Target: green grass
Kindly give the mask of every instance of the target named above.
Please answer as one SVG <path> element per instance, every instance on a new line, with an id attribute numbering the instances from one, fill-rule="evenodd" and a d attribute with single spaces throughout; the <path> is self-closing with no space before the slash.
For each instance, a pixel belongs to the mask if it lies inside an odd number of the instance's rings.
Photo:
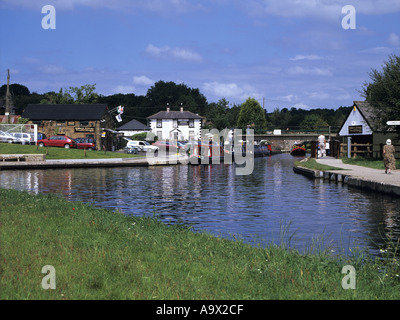
<path id="1" fill-rule="evenodd" d="M 139 155 L 135 155 L 120 153 L 113 152 L 95 151 L 85 151 L 81 149 L 68 149 L 56 147 L 39 147 L 30 145 L 12 144 L 4 143 L 0 143 L 0 154 L 46 154 L 46 159 L 52 160 L 59 159 L 90 159 L 113 158 L 125 158 L 136 157 Z"/>
<path id="2" fill-rule="evenodd" d="M 385 264 L 366 255 L 355 254 L 351 257 L 331 257 L 327 252 L 321 251 L 301 254 L 296 250 L 272 244 L 266 248 L 258 248 L 239 241 L 234 241 L 212 236 L 206 233 L 196 233 L 181 225 L 165 225 L 155 217 L 127 217 L 120 213 L 102 209 L 76 202 L 69 202 L 55 195 L 31 195 L 25 192 L 0 189 L 1 206 L 0 227 L 0 299 L 41 299 L 46 300 L 75 299 L 137 299 L 144 300 L 157 299 L 161 300 L 278 299 L 400 299 L 400 287 L 397 260 L 389 258 Z M 353 265 L 356 269 L 356 290 L 343 290 L 342 285 L 342 268 L 346 265 Z M 52 265 L 56 272 L 56 289 L 44 290 L 41 285 L 44 276 L 41 272 L 42 266 Z"/>
<path id="3" fill-rule="evenodd" d="M 294 166 L 298 167 L 298 166 L 314 170 L 323 171 L 342 170 L 344 170 L 343 169 L 335 167 L 322 164 L 318 163 L 315 159 L 309 158 L 307 158 L 303 161 L 296 161 L 294 164 Z"/>
<path id="4" fill-rule="evenodd" d="M 371 168 L 382 170 L 385 170 L 384 164 L 383 160 L 379 159 L 371 158 L 366 158 L 362 157 L 352 158 L 343 157 L 342 159 L 341 157 L 342 162 L 346 164 L 355 165 Z M 400 170 L 400 161 L 396 161 L 396 168 Z"/>

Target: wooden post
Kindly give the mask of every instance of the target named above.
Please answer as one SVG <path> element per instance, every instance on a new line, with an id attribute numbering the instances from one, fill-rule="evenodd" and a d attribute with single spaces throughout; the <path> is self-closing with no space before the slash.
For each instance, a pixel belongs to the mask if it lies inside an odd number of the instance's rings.
<path id="1" fill-rule="evenodd" d="M 354 147 L 353 154 L 354 152 L 353 158 L 356 158 L 357 156 L 357 150 L 358 152 L 357 148 L 357 144 L 358 143 L 354 142 Z"/>
<path id="2" fill-rule="evenodd" d="M 10 121 L 11 105 L 10 107 L 11 102 L 9 86 L 10 78 L 10 71 L 8 68 L 7 73 L 7 85 L 5 101 L 5 115 L 7 119 L 7 123 L 10 123 Z"/>

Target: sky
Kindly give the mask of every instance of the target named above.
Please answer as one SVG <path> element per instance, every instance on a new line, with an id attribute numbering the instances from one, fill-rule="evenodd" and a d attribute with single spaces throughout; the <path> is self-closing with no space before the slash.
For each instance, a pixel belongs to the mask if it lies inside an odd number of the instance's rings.
<path id="1" fill-rule="evenodd" d="M 360 92 L 364 83 L 370 81 L 369 74 L 373 68 L 380 70 L 391 54 L 400 55 L 400 0 L 245 0 L 111 0 L 0 0 L 0 85 L 7 83 L 7 68 L 11 75 L 10 83 L 17 83 L 27 86 L 31 92 L 43 93 L 88 84 L 96 84 L 96 92 L 103 95 L 132 93 L 143 96 L 156 81 L 170 81 L 200 90 L 210 104 L 224 98 L 232 105 L 242 103 L 249 97 L 256 99 L 269 113 L 278 108 L 297 108 L 306 109 L 351 106 L 354 100 L 364 100 Z M 45 5 L 51 5 L 55 11 L 47 11 Z"/>

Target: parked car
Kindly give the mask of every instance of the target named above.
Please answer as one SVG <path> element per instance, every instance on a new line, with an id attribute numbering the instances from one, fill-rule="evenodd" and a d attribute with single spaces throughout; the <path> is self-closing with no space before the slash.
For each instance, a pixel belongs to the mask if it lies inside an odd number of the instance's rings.
<path id="1" fill-rule="evenodd" d="M 71 138 L 67 136 L 57 135 L 59 136 L 53 136 L 49 138 L 45 139 L 42 139 L 37 142 L 40 147 L 46 146 L 47 147 L 58 147 L 71 148 L 75 148 L 77 147 L 77 143 Z"/>
<path id="2" fill-rule="evenodd" d="M 156 146 L 152 145 L 146 141 L 142 141 L 130 140 L 127 145 L 127 148 L 135 148 L 139 151 L 149 152 L 157 152 L 159 148 Z"/>
<path id="3" fill-rule="evenodd" d="M 16 142 L 17 143 L 26 144 L 30 144 L 34 142 L 33 136 L 31 134 L 27 133 L 11 133 L 11 135 L 12 135 L 18 139 Z"/>
<path id="4" fill-rule="evenodd" d="M 17 141 L 18 139 L 12 135 L 7 132 L 1 131 L 0 132 L 0 142 L 17 143 Z"/>
<path id="5" fill-rule="evenodd" d="M 96 150 L 96 143 L 95 139 L 89 138 L 76 138 L 74 139 L 77 144 L 77 148 L 79 149 Z"/>

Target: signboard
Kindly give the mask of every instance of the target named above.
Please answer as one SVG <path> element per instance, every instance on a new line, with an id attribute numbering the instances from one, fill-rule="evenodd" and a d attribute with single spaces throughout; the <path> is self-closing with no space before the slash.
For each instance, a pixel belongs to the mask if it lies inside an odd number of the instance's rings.
<path id="1" fill-rule="evenodd" d="M 361 134 L 363 133 L 363 129 L 362 125 L 358 125 L 354 126 L 349 126 L 348 129 L 348 134 Z"/>
<path id="2" fill-rule="evenodd" d="M 387 125 L 400 125 L 400 121 L 389 121 L 388 120 Z"/>
<path id="3" fill-rule="evenodd" d="M 95 128 L 93 127 L 75 127 L 74 130 L 75 128 L 75 132 L 95 132 Z"/>
<path id="4" fill-rule="evenodd" d="M 189 120 L 177 120 L 178 127 L 179 126 L 188 126 L 189 124 Z"/>

